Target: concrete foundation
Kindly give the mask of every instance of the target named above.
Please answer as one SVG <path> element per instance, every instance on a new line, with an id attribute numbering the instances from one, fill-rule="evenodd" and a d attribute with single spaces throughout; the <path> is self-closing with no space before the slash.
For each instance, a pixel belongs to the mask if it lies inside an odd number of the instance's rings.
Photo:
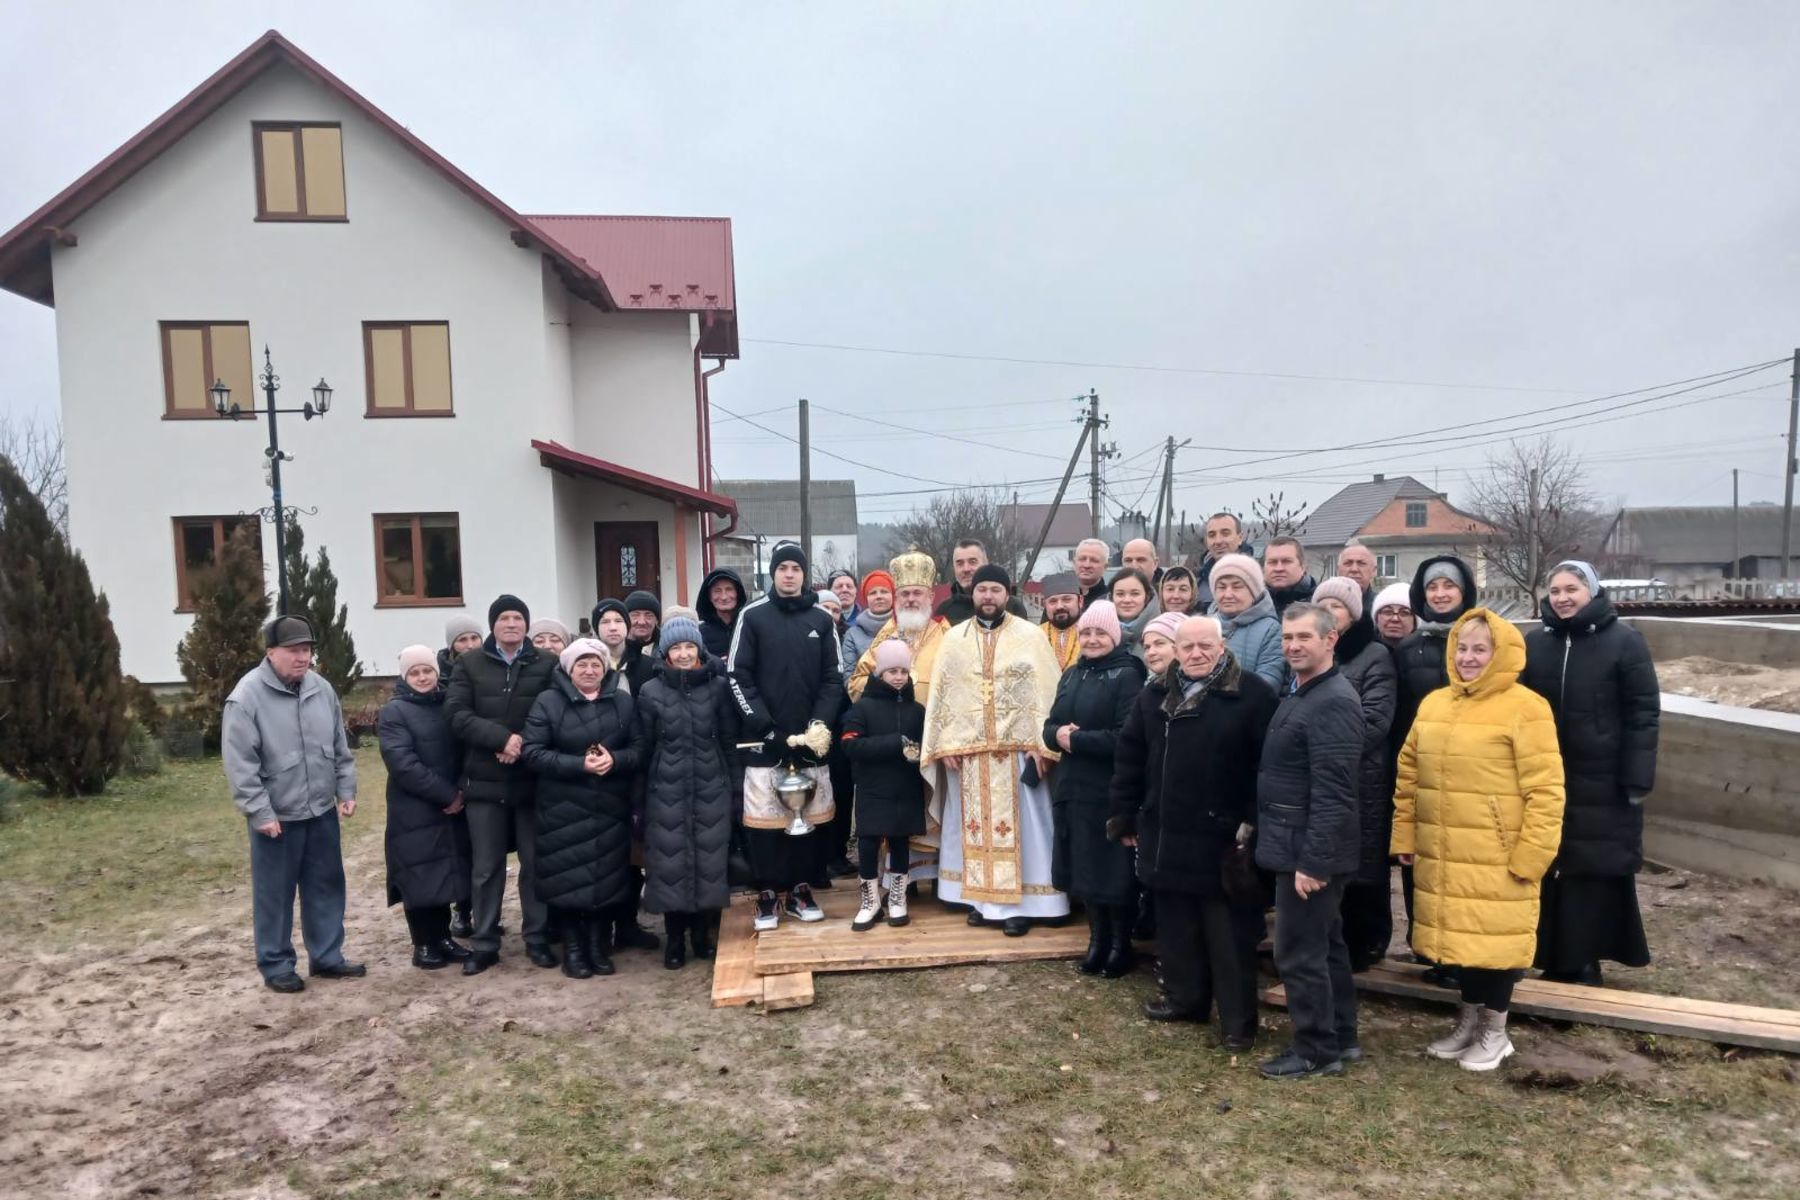
<path id="1" fill-rule="evenodd" d="M 1632 617 L 1627 620 L 1644 636 L 1654 659 L 1659 662 L 1693 656 L 1704 656 L 1724 661 L 1756 664 L 1777 669 L 1800 668 L 1800 625 L 1779 619 Z"/>
<path id="2" fill-rule="evenodd" d="M 1800 716 L 1720 705 L 1688 697 L 1664 694 L 1656 789 L 1646 800 L 1645 852 L 1655 860 L 1675 866 L 1738 879 L 1758 879 L 1800 889 Z"/>

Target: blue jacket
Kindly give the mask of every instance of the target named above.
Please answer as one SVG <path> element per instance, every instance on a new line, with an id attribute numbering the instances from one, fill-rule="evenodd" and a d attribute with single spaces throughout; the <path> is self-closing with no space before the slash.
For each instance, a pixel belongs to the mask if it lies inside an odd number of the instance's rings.
<path id="1" fill-rule="evenodd" d="M 1251 606 L 1237 616 L 1229 616 L 1218 611 L 1215 603 L 1208 614 L 1222 621 L 1227 648 L 1242 668 L 1258 676 L 1279 691 L 1282 686 L 1285 668 L 1281 644 L 1281 626 L 1271 597 L 1266 590 Z"/>

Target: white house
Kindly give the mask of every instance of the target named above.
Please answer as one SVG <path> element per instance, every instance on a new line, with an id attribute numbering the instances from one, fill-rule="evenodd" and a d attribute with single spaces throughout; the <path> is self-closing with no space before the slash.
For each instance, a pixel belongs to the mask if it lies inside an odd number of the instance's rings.
<path id="1" fill-rule="evenodd" d="M 227 529 L 265 507 L 265 420 L 216 417 L 208 388 L 218 379 L 247 410 L 269 348 L 284 408 L 299 408 L 321 377 L 336 390 L 326 418 L 281 417 L 285 502 L 301 509 L 308 548 L 329 547 L 361 658 L 384 673 L 407 643 L 440 644 L 445 617 L 462 610 L 483 619 L 492 596 L 509 591 L 574 628 L 599 596 L 644 587 L 689 603 L 736 508 L 710 485 L 707 380 L 738 353 L 730 222 L 716 219 L 520 215 L 272 30 L 0 240 L 0 288 L 55 308 L 72 537 L 110 601 L 128 671 L 152 683 L 179 679 L 174 649 L 188 626 L 186 576 L 208 565 Z M 264 532 L 264 564 L 273 571 L 273 538 Z"/>

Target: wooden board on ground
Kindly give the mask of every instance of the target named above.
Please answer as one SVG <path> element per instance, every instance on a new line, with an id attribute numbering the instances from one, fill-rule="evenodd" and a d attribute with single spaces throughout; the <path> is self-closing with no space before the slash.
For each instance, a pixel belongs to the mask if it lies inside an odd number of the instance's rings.
<path id="1" fill-rule="evenodd" d="M 864 933 L 853 932 L 850 922 L 858 906 L 858 890 L 842 881 L 832 890 L 815 893 L 827 919 L 809 924 L 784 918 L 777 930 L 755 936 L 754 972 L 772 977 L 798 971 L 824 973 L 1077 958 L 1086 952 L 1088 933 L 1085 921 L 1077 917 L 1061 928 L 1034 926 L 1026 937 L 1006 937 L 998 927 L 970 927 L 963 912 L 948 910 L 931 897 L 920 897 L 909 904 L 910 925 L 894 928 L 883 923 Z"/>
<path id="2" fill-rule="evenodd" d="M 754 914 L 754 897 L 739 896 L 722 912 L 712 982 L 711 1003 L 713 1007 L 743 1006 L 763 1001 L 765 983 L 753 968 L 754 934 L 752 926 Z"/>
<path id="3" fill-rule="evenodd" d="M 762 976 L 763 990 L 762 1001 L 764 1012 L 773 1012 L 810 1006 L 815 1002 L 814 979 L 811 972 L 800 971 L 786 974 Z"/>
<path id="4" fill-rule="evenodd" d="M 1800 1011 L 1730 1004 L 1607 988 L 1524 979 L 1515 988 L 1511 1010 L 1521 1014 L 1800 1054 Z M 1449 1004 L 1458 1000 L 1457 992 L 1422 981 L 1422 966 L 1386 961 L 1356 977 L 1361 990 Z M 1264 992 L 1264 999 L 1272 1004 L 1285 1005 L 1285 991 L 1278 985 Z"/>

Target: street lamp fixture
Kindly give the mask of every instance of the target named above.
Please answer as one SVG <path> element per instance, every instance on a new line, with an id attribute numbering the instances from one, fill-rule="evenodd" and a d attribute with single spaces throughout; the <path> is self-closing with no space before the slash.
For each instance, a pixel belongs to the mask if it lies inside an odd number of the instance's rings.
<path id="1" fill-rule="evenodd" d="M 322 377 L 312 390 L 312 398 L 297 409 L 281 409 L 277 407 L 275 394 L 280 388 L 279 376 L 273 371 L 270 350 L 265 345 L 265 367 L 259 379 L 264 397 L 263 407 L 252 406 L 247 412 L 231 398 L 231 389 L 220 379 L 209 389 L 217 416 L 235 421 L 244 416 L 267 415 L 269 439 L 265 453 L 268 469 L 266 476 L 273 498 L 273 518 L 276 548 L 276 571 L 279 599 L 278 616 L 288 614 L 289 595 L 285 569 L 285 517 L 280 470 L 282 462 L 294 459 L 280 450 L 276 417 L 281 413 L 298 414 L 308 421 L 316 416 L 322 418 L 329 411 L 333 390 Z"/>

